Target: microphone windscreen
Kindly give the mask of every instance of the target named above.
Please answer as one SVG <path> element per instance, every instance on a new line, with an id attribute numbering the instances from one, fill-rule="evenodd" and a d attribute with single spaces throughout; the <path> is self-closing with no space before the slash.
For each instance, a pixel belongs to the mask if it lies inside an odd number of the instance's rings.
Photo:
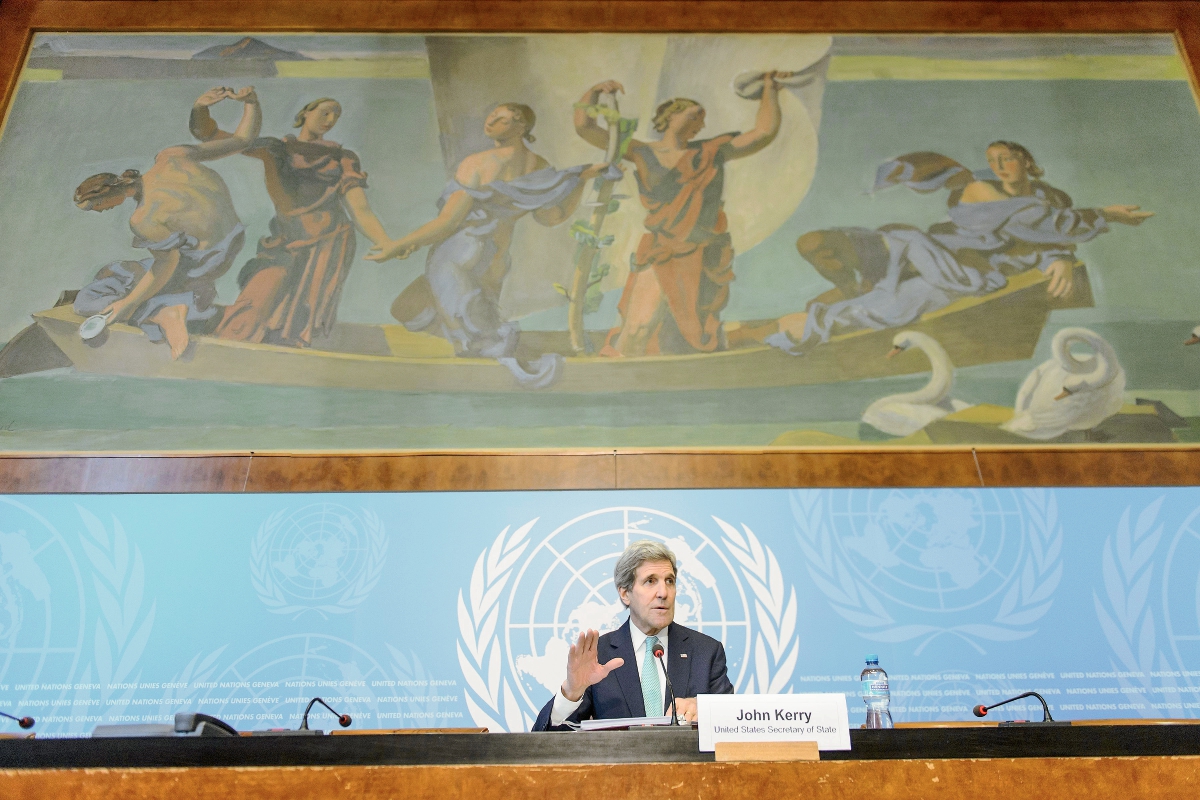
<path id="1" fill-rule="evenodd" d="M 22 717 L 18 722 L 19 726 L 24 729 L 32 728 L 36 721 L 31 717 Z"/>
<path id="2" fill-rule="evenodd" d="M 350 715 L 343 714 L 339 716 L 339 724 L 343 727 L 348 727 L 352 722 Z"/>
<path id="3" fill-rule="evenodd" d="M 653 649 L 652 653 L 655 658 L 660 658 L 664 655 L 665 651 L 661 644 L 656 644 Z"/>
<path id="4" fill-rule="evenodd" d="M 986 707 L 981 704 L 976 706 L 972 709 L 975 716 L 979 717 L 983 717 L 986 715 L 987 711 Z"/>

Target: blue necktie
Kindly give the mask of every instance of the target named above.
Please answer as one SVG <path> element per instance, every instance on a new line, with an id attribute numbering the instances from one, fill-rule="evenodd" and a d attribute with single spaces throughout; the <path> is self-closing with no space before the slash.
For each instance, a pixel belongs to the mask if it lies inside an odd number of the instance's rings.
<path id="1" fill-rule="evenodd" d="M 657 636 L 647 636 L 645 643 L 645 652 L 641 672 L 641 683 L 645 708 L 646 716 L 662 716 L 664 705 L 660 686 L 659 669 L 657 662 L 653 655 L 653 651 L 659 641 Z"/>

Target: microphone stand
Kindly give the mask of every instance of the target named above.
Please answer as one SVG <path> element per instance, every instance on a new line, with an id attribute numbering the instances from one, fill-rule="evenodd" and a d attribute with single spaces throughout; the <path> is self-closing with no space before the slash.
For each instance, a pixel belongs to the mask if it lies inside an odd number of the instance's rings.
<path id="1" fill-rule="evenodd" d="M 318 703 L 323 706 L 338 717 L 338 722 L 341 727 L 348 727 L 352 721 L 350 715 L 340 714 L 329 706 L 324 700 L 319 697 L 314 697 L 308 704 L 304 712 L 301 725 L 298 730 L 305 731 L 310 730 L 308 726 L 308 716 L 314 704 Z"/>
<path id="2" fill-rule="evenodd" d="M 978 717 L 984 717 L 990 710 L 1027 697 L 1034 697 L 1039 700 L 1042 706 L 1044 716 L 1041 722 L 1033 722 L 1025 720 L 999 723 L 1003 725 L 1022 724 L 1031 724 L 1070 725 L 1069 721 L 1055 721 L 1052 717 L 1047 703 L 1041 695 L 1034 691 L 1029 691 L 990 706 L 978 705 L 972 709 L 974 715 Z"/>
<path id="3" fill-rule="evenodd" d="M 678 727 L 679 723 L 676 705 L 676 701 L 668 671 L 663 660 L 664 651 L 660 645 L 654 649 L 653 655 L 658 661 L 665 677 L 667 689 L 671 700 L 672 718 L 671 725 Z"/>

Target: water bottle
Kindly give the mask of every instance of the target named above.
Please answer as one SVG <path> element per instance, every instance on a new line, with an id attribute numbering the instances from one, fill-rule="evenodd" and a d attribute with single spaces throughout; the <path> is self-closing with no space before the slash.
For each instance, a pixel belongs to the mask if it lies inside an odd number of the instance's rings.
<path id="1" fill-rule="evenodd" d="M 882 729 L 893 728 L 893 722 L 889 711 L 890 699 L 890 692 L 887 674 L 879 665 L 878 655 L 870 654 L 866 656 L 866 667 L 862 672 L 860 677 L 862 696 L 867 708 L 865 728 L 872 729 Z"/>

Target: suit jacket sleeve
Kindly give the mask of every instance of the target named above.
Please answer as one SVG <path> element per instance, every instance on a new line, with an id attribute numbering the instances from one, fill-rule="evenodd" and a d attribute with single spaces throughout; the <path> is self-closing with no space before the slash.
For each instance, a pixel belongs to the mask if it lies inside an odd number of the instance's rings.
<path id="1" fill-rule="evenodd" d="M 718 642 L 710 663 L 707 693 L 712 694 L 734 694 L 734 688 L 728 677 L 725 651 L 722 644 Z"/>
<path id="2" fill-rule="evenodd" d="M 579 707 L 569 715 L 563 725 L 555 726 L 550 725 L 554 702 L 553 697 L 541 710 L 531 730 L 535 732 L 548 731 L 569 731 L 574 729 L 565 723 L 569 722 L 578 725 L 581 720 L 593 718 L 593 710 L 592 687 L 589 687 L 585 692 Z"/>

